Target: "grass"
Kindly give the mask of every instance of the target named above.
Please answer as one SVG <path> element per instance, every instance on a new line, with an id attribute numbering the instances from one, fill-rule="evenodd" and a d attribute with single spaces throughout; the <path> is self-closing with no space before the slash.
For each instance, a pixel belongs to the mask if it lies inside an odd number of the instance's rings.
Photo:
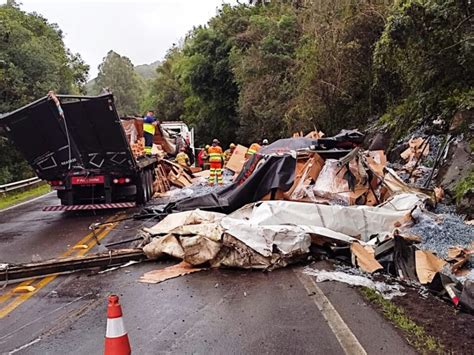
<path id="1" fill-rule="evenodd" d="M 423 354 L 444 354 L 444 347 L 440 341 L 434 337 L 427 334 L 423 327 L 417 324 L 405 314 L 404 310 L 384 298 L 374 290 L 364 287 L 360 289 L 362 294 L 366 299 L 380 308 L 384 316 L 393 324 L 398 328 L 401 329 L 406 336 L 408 342 L 419 352 Z"/>
<path id="2" fill-rule="evenodd" d="M 13 192 L 8 194 L 4 197 L 0 197 L 0 209 L 3 209 L 19 203 L 30 199 L 47 193 L 51 191 L 49 184 L 44 184 L 34 188 L 19 192 Z"/>

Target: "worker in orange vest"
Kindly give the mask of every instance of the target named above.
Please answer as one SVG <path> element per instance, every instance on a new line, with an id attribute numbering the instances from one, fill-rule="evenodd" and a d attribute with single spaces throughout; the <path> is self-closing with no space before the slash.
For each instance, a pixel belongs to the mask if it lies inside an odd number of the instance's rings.
<path id="1" fill-rule="evenodd" d="M 219 185 L 223 184 L 222 170 L 223 158 L 223 149 L 219 146 L 220 142 L 215 138 L 212 142 L 212 146 L 208 150 L 210 167 L 209 186 L 213 186 L 216 180 Z"/>
<path id="2" fill-rule="evenodd" d="M 252 143 L 248 150 L 247 151 L 246 155 L 246 159 L 248 159 L 250 158 L 261 149 L 261 146 L 257 143 Z"/>

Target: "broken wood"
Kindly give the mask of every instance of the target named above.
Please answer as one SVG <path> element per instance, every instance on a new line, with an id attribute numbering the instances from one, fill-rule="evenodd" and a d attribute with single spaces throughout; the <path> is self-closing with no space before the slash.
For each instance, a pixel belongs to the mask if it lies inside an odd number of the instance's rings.
<path id="1" fill-rule="evenodd" d="M 43 276 L 53 274 L 59 274 L 67 272 L 78 271 L 98 267 L 108 267 L 122 264 L 131 261 L 139 261 L 146 260 L 146 256 L 141 249 L 119 249 L 117 250 L 110 250 L 109 252 L 92 254 L 82 256 L 61 258 L 57 258 L 39 262 L 23 264 L 9 264 L 0 270 L 0 281 L 6 281 L 34 277 Z"/>

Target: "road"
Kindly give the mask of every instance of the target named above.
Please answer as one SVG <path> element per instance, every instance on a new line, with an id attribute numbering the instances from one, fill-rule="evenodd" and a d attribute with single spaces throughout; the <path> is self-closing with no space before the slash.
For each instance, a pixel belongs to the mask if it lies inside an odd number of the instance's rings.
<path id="1" fill-rule="evenodd" d="M 36 287 L 36 292 L 25 294 L 13 294 L 12 289 L 19 284 L 8 285 L 0 293 L 0 352 L 23 354 L 97 354 L 102 352 L 105 332 L 107 295 L 118 294 L 124 311 L 124 319 L 134 354 L 181 354 L 185 353 L 230 354 L 278 353 L 283 354 L 337 354 L 352 353 L 385 354 L 414 353 L 393 327 L 384 321 L 361 297 L 356 290 L 339 283 L 316 284 L 297 267 L 282 269 L 267 273 L 237 270 L 208 270 L 167 281 L 157 285 L 140 283 L 136 280 L 145 272 L 171 265 L 170 262 L 146 262 L 102 274 L 92 271 L 23 281 Z M 0 262 L 20 263 L 66 255 L 74 255 L 107 250 L 105 244 L 133 237 L 138 229 L 155 222 L 129 221 L 115 223 L 97 234 L 101 244 L 89 233 L 88 226 L 94 222 L 112 221 L 125 215 L 116 211 L 92 213 L 41 212 L 42 206 L 58 203 L 53 193 L 37 200 L 0 213 Z M 86 249 L 73 247 L 78 244 L 86 245 Z"/>

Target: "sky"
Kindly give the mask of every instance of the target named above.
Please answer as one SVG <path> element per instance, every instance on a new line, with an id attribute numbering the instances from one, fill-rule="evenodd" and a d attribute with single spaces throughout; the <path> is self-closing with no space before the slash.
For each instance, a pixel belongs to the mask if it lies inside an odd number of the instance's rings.
<path id="1" fill-rule="evenodd" d="M 89 80 L 97 75 L 97 68 L 109 50 L 113 50 L 121 55 L 128 56 L 135 65 L 152 63 L 157 60 L 162 60 L 170 47 L 184 37 L 194 26 L 206 24 L 209 19 L 216 14 L 218 8 L 223 2 L 235 4 L 238 0 L 19 0 L 20 8 L 27 12 L 37 12 L 47 19 L 51 23 L 56 23 L 63 32 L 66 46 L 74 53 L 79 53 L 86 63 L 90 65 Z"/>

